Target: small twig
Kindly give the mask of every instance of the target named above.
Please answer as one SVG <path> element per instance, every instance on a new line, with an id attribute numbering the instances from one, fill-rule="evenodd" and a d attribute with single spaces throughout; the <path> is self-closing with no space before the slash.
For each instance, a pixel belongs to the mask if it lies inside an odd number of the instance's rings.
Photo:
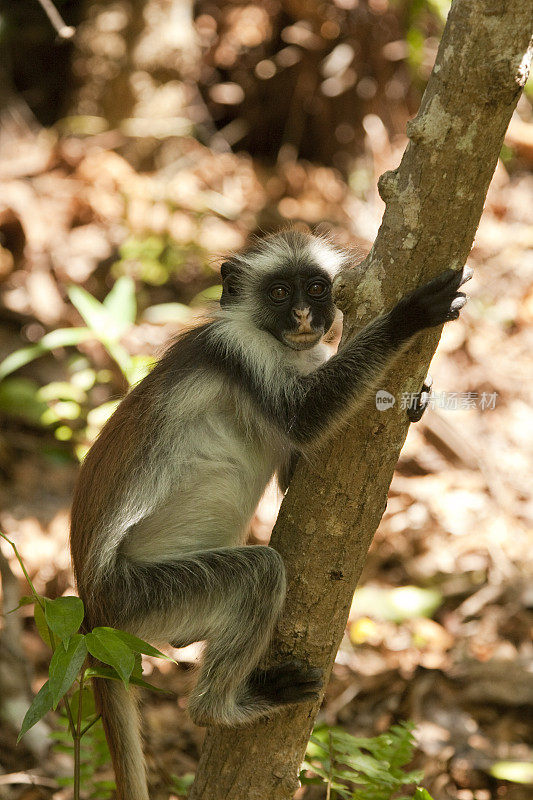
<path id="1" fill-rule="evenodd" d="M 88 730 L 101 719 L 101 715 L 99 713 L 95 718 L 88 723 L 80 732 L 80 738 L 83 737 Z"/>
<path id="2" fill-rule="evenodd" d="M 0 535 L 4 540 L 10 544 L 13 550 L 21 568 L 26 579 L 31 589 L 32 595 L 43 611 L 44 613 L 44 604 L 41 598 L 37 593 L 33 584 L 27 572 L 21 557 L 14 542 L 8 538 L 5 534 L 0 531 Z"/>
<path id="3" fill-rule="evenodd" d="M 332 734 L 331 729 L 328 731 L 329 747 L 329 753 L 330 757 L 329 768 L 328 780 L 327 787 L 326 800 L 331 800 L 331 796 L 333 775 L 333 762 L 334 758 Z"/>
<path id="4" fill-rule="evenodd" d="M 81 760 L 81 733 L 82 711 L 84 680 L 84 666 L 81 667 L 81 676 L 79 682 L 78 709 L 76 725 L 76 734 L 74 738 L 74 796 L 75 800 L 79 800 L 80 794 Z"/>
<path id="5" fill-rule="evenodd" d="M 69 39 L 73 37 L 75 33 L 75 28 L 66 24 L 58 11 L 50 0 L 37 0 L 43 9 L 60 38 L 65 39 Z"/>
<path id="6" fill-rule="evenodd" d="M 75 725 L 70 706 L 67 696 L 64 696 L 63 699 L 68 720 L 70 733 L 74 741 L 76 740 L 76 725 Z"/>

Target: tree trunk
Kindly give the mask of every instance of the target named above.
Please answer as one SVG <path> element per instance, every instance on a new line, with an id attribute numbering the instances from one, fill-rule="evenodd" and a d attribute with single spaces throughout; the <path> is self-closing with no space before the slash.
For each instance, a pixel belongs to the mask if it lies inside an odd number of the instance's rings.
<path id="1" fill-rule="evenodd" d="M 409 143 L 398 169 L 382 175 L 378 187 L 387 207 L 377 239 L 362 267 L 343 276 L 337 286 L 337 301 L 345 314 L 345 337 L 396 302 L 401 296 L 449 267 L 461 268 L 469 253 L 508 123 L 528 74 L 533 16 L 533 0 L 454 0 L 433 70 L 417 116 L 408 126 Z M 351 601 L 373 535 L 386 505 L 387 491 L 409 424 L 399 399 L 403 393 L 419 390 L 439 338 L 438 332 L 422 333 L 391 369 L 381 386 L 398 399 L 393 409 L 379 413 L 371 397 L 341 434 L 310 461 L 302 458 L 283 504 L 271 543 L 284 557 L 290 581 L 286 606 L 273 646 L 275 660 L 291 657 L 303 658 L 330 671 L 344 630 Z M 292 707 L 275 717 L 246 728 L 209 730 L 189 800 L 289 800 L 298 786 L 298 773 L 319 704 Z"/>

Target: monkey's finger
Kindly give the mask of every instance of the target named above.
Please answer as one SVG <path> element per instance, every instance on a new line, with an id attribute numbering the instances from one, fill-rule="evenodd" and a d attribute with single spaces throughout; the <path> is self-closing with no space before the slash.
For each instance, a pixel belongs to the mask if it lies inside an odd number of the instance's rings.
<path id="1" fill-rule="evenodd" d="M 457 275 L 456 270 L 449 268 L 442 273 L 431 281 L 436 288 L 442 285 L 443 286 L 452 280 Z"/>
<path id="2" fill-rule="evenodd" d="M 280 688 L 293 685 L 306 686 L 306 685 L 321 684 L 323 679 L 323 670 L 316 668 L 311 668 L 304 670 L 300 669 L 292 671 L 287 670 L 277 678 L 276 684 Z"/>
<path id="3" fill-rule="evenodd" d="M 296 689 L 292 691 L 287 691 L 282 697 L 278 697 L 277 701 L 279 705 L 285 705 L 317 700 L 320 696 L 320 691 L 308 691 L 302 692 Z"/>
<path id="4" fill-rule="evenodd" d="M 260 680 L 275 680 L 282 676 L 289 674 L 293 677 L 295 673 L 299 673 L 304 671 L 308 668 L 308 664 L 302 660 L 294 659 L 272 667 L 265 670 L 258 671 L 257 676 Z"/>
<path id="5" fill-rule="evenodd" d="M 302 690 L 306 691 L 312 691 L 316 692 L 320 691 L 323 685 L 323 680 L 314 680 L 316 681 L 303 682 L 297 686 L 301 692 Z"/>
<path id="6" fill-rule="evenodd" d="M 300 698 L 298 702 L 314 701 L 318 699 L 320 695 L 321 694 L 317 691 L 313 691 L 315 692 L 306 692 L 300 695 Z"/>
<path id="7" fill-rule="evenodd" d="M 313 690 L 317 691 L 322 687 L 323 683 L 322 677 L 318 678 L 310 679 L 303 679 L 297 680 L 292 683 L 284 684 L 279 684 L 277 688 L 286 691 L 292 689 L 296 691 L 308 690 L 309 691 Z"/>
<path id="8" fill-rule="evenodd" d="M 466 264 L 462 269 L 456 270 L 451 269 L 447 270 L 439 276 L 432 282 L 434 289 L 438 292 L 447 289 L 454 289 L 456 290 L 473 277 L 473 268 Z"/>

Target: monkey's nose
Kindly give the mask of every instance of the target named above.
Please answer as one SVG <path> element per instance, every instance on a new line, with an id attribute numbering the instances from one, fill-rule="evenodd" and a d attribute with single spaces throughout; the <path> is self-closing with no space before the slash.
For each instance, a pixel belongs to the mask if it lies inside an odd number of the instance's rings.
<path id="1" fill-rule="evenodd" d="M 292 313 L 295 319 L 300 323 L 305 322 L 308 318 L 310 314 L 310 310 L 309 306 L 304 308 L 293 308 Z"/>

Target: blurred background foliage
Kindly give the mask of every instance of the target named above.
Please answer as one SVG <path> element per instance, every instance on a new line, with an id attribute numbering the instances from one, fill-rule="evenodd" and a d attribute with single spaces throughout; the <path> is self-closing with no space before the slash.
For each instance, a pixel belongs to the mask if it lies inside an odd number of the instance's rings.
<path id="1" fill-rule="evenodd" d="M 56 7 L 75 34 L 67 39 L 58 36 L 37 0 L 0 0 L 0 524 L 19 546 L 38 589 L 53 597 L 73 590 L 67 550 L 68 512 L 76 466 L 125 391 L 144 375 L 170 338 L 202 318 L 219 295 L 219 263 L 253 235 L 288 225 L 325 227 L 364 255 L 375 237 L 384 207 L 375 189 L 379 174 L 397 165 L 406 144 L 405 122 L 415 114 L 432 65 L 449 6 L 448 0 L 199 0 L 57 0 Z M 399 719 L 414 719 L 419 750 L 416 761 L 435 800 L 525 800 L 531 791 L 532 728 L 531 561 L 533 430 L 531 407 L 533 364 L 533 122 L 530 81 L 509 129 L 471 258 L 476 273 L 466 314 L 445 332 L 433 370 L 436 390 L 456 393 L 455 406 L 436 403 L 409 435 L 390 493 L 389 504 L 369 558 L 320 720 L 361 736 L 377 735 Z M 13 614 L 0 635 L 0 767 L 8 775 L 30 768 L 52 781 L 68 754 L 48 753 L 43 731 L 15 750 L 17 720 L 46 673 L 46 655 L 29 619 L 17 624 Z M 195 766 L 202 734 L 185 716 L 185 696 L 197 650 L 174 651 L 181 671 L 145 661 L 154 681 L 178 694 L 178 703 L 157 697 L 146 700 L 149 765 L 157 799 L 186 784 Z M 266 542 L 281 498 L 271 486 L 252 523 L 251 541 Z M 24 584 L 8 553 L 1 557 L 4 608 Z M 35 798 L 34 788 L 1 779 L 0 798 Z M 477 401 L 483 392 L 498 397 L 494 409 L 484 412 Z M 298 797 L 324 798 L 323 788 L 309 784 Z M 66 797 L 58 787 L 43 785 L 38 797 Z"/>

